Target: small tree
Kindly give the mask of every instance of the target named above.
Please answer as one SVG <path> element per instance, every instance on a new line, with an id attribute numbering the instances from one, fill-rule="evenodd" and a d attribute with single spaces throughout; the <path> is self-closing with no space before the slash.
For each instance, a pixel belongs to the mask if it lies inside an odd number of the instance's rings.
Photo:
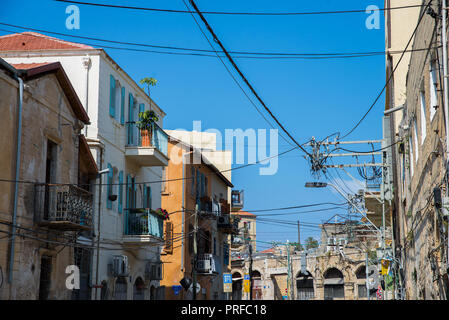
<path id="1" fill-rule="evenodd" d="M 308 249 L 317 248 L 319 245 L 317 240 L 316 240 L 312 237 L 308 237 L 305 241 L 305 245 L 306 249 Z"/>
<path id="2" fill-rule="evenodd" d="M 157 82 L 157 79 L 150 77 L 145 77 L 140 80 L 140 84 L 148 86 L 147 87 L 148 95 L 150 98 L 150 104 L 151 104 L 150 87 L 152 86 L 156 86 Z M 150 106 L 151 108 L 151 105 Z"/>

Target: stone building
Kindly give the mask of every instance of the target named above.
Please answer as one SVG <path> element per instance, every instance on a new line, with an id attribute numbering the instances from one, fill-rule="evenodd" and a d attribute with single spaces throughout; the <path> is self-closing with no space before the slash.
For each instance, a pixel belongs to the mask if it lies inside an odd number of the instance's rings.
<path id="1" fill-rule="evenodd" d="M 428 1 L 413 1 L 409 4 L 419 4 L 423 6 L 408 10 L 388 10 L 386 16 L 387 77 L 392 79 L 388 83 L 385 110 L 390 122 L 390 128 L 392 138 L 394 195 L 392 208 L 393 240 L 396 259 L 400 261 L 401 284 L 405 291 L 398 298 L 413 299 L 447 299 L 448 290 L 447 229 L 447 211 L 442 209 L 442 199 L 448 196 L 447 179 L 447 163 L 448 159 L 446 134 L 447 128 L 444 100 L 442 47 L 441 1 L 434 1 L 427 7 Z M 401 1 L 387 1 L 387 6 L 393 7 L 401 4 Z M 410 39 L 411 41 L 406 54 L 401 54 Z"/>
<path id="2" fill-rule="evenodd" d="M 92 251 L 93 274 L 89 279 L 89 286 L 93 287 L 91 298 L 96 299 L 155 299 L 164 295 L 159 283 L 161 276 L 160 250 L 163 240 L 162 222 L 160 216 L 154 213 L 161 205 L 161 183 L 152 183 L 156 181 L 161 181 L 163 168 L 168 165 L 167 148 L 167 136 L 162 128 L 165 113 L 157 104 L 103 49 L 59 39 L 33 32 L 25 32 L 0 36 L 0 56 L 11 64 L 59 62 L 64 68 L 91 121 L 83 131 L 101 175 L 96 182 L 94 216 L 96 249 Z M 153 110 L 159 119 L 152 126 L 151 139 L 142 139 L 142 135 L 136 124 L 139 119 L 139 112 Z M 93 239 L 86 237 L 85 241 L 91 243 Z"/>
<path id="3" fill-rule="evenodd" d="M 236 229 L 232 222 L 230 214 L 230 196 L 232 187 L 230 171 L 230 151 L 217 151 L 215 143 L 216 139 L 216 134 L 193 131 L 167 130 L 169 135 L 168 150 L 170 157 L 169 166 L 164 170 L 166 182 L 163 186 L 162 205 L 170 213 L 170 220 L 165 222 L 166 240 L 161 258 L 164 266 L 164 275 L 161 283 L 165 288 L 165 300 L 192 300 L 194 291 L 181 287 L 181 280 L 193 281 L 192 267 L 196 263 L 196 276 L 200 288 L 196 296 L 196 300 L 222 300 L 226 299 L 223 289 L 223 273 L 228 273 L 230 264 L 229 236 Z M 194 250 L 195 222 L 198 226 L 196 234 L 197 251 L 196 260 Z"/>
<path id="4" fill-rule="evenodd" d="M 371 269 L 368 273 L 371 278 L 376 277 L 377 272 L 377 263 L 376 248 L 378 243 L 377 238 L 373 239 L 367 238 L 367 229 L 364 224 L 359 221 L 344 221 L 340 222 L 328 222 L 321 225 L 322 235 L 322 244 L 317 248 L 304 251 L 297 251 L 293 246 L 281 245 L 254 254 L 252 267 L 253 289 L 253 300 L 282 300 L 286 299 L 297 300 L 367 300 L 366 258 L 368 252 L 368 265 Z M 234 265 L 232 272 L 235 279 L 244 274 L 249 274 L 249 258 L 245 257 L 244 262 L 240 265 Z M 377 288 L 370 288 L 370 299 L 376 299 Z M 249 294 L 242 294 L 241 299 L 249 300 Z"/>
<path id="5" fill-rule="evenodd" d="M 81 133 L 83 126 L 89 123 L 89 119 L 61 64 L 57 62 L 49 63 L 16 64 L 12 66 L 0 58 L 0 107 L 2 114 L 0 125 L 3 131 L 0 140 L 0 171 L 4 180 L 0 183 L 0 232 L 3 240 L 10 240 L 0 242 L 0 270 L 2 278 L 0 289 L 0 299 L 67 299 L 88 293 L 67 287 L 66 279 L 73 270 L 67 267 L 79 266 L 81 284 L 90 273 L 90 263 L 79 259 L 81 251 L 89 249 L 89 245 L 85 246 L 79 242 L 82 235 L 89 234 L 92 229 L 93 197 L 90 183 L 96 178 L 97 168 L 89 149 L 85 138 Z"/>

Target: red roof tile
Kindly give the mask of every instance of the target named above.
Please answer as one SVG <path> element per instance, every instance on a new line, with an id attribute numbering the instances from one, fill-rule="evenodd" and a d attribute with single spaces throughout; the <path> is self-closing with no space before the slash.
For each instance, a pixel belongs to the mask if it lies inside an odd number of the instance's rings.
<path id="1" fill-rule="evenodd" d="M 95 49 L 92 47 L 87 45 L 66 41 L 41 34 L 34 32 L 24 32 L 22 33 L 18 33 L 0 36 L 0 51 L 22 51 L 45 50 L 72 50 Z"/>
<path id="2" fill-rule="evenodd" d="M 19 70 L 23 70 L 30 69 L 41 66 L 46 65 L 51 63 L 49 62 L 44 62 L 42 63 L 25 63 L 11 64 L 13 67 Z"/>
<path id="3" fill-rule="evenodd" d="M 261 253 L 274 253 L 274 249 L 272 248 L 268 249 L 258 252 Z"/>
<path id="4" fill-rule="evenodd" d="M 256 217 L 256 215 L 245 211 L 238 211 L 236 212 L 232 212 L 232 214 L 244 216 Z"/>

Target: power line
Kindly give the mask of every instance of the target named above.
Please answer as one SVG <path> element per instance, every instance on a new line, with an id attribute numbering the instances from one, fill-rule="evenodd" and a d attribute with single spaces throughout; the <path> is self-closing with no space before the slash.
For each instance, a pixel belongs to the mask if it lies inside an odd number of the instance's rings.
<path id="1" fill-rule="evenodd" d="M 234 56 L 234 58 L 267 59 L 319 59 L 342 58 L 360 57 L 381 55 L 402 53 L 402 51 L 378 51 L 356 52 L 284 52 L 228 51 L 231 54 L 250 55 L 248 56 Z M 24 30 L 28 30 L 55 35 L 80 39 L 96 41 L 124 45 L 128 45 L 161 49 L 187 51 L 202 53 L 223 53 L 222 51 L 218 51 L 206 49 L 191 48 L 174 46 L 167 46 L 152 44 L 114 40 L 96 37 L 76 35 L 23 26 L 2 22 L 0 22 L 1 25 L 7 26 Z M 118 47 L 106 47 L 104 48 L 120 49 L 143 52 L 170 54 L 193 55 L 197 56 L 216 57 L 216 54 L 200 54 L 176 52 L 157 51 L 151 50 L 137 50 L 132 48 Z M 422 49 L 414 49 L 408 50 L 405 52 L 423 51 L 428 49 L 424 48 Z M 14 33 L 15 31 L 0 29 L 2 31 Z M 40 37 L 36 35 L 28 34 L 25 36 L 36 37 Z M 86 43 L 84 42 L 83 44 L 98 46 L 97 44 Z"/>
<path id="2" fill-rule="evenodd" d="M 236 12 L 214 11 L 204 11 L 203 14 L 226 15 L 234 15 L 257 16 L 284 16 L 307 15 L 322 15 L 333 14 L 356 13 L 366 13 L 368 9 L 354 9 L 352 10 L 324 11 L 302 12 Z M 151 8 L 145 7 L 126 6 L 122 5 L 116 5 L 97 3 L 76 1 L 66 0 L 55 0 L 53 1 L 68 3 L 101 7 L 125 9 L 138 10 L 158 12 L 173 13 L 181 13 L 188 14 L 197 13 L 197 12 L 188 10 L 174 9 Z M 368 10 L 368 12 L 375 11 L 387 11 L 400 9 L 404 9 L 420 7 L 423 5 L 409 5 L 407 6 L 403 6 L 388 8 L 380 8 Z"/>
<path id="3" fill-rule="evenodd" d="M 379 100 L 386 88 L 390 82 L 405 53 L 413 39 L 423 18 L 426 13 L 427 8 L 431 5 L 432 1 L 433 0 L 430 0 L 424 8 L 415 28 L 410 38 L 407 43 L 407 44 L 393 70 L 389 76 L 389 77 L 382 89 L 376 98 L 367 111 L 363 116 L 351 130 L 342 137 L 340 138 L 343 139 L 352 133 L 361 123 L 366 117 L 376 104 L 378 100 Z M 430 44 L 431 46 L 431 41 Z"/>
<path id="4" fill-rule="evenodd" d="M 286 207 L 270 209 L 258 209 L 254 210 L 246 209 L 244 210 L 252 213 L 253 212 L 259 212 L 274 211 L 285 210 L 302 208 L 318 206 L 325 205 L 332 205 L 339 206 L 347 204 L 345 203 L 338 204 L 340 203 L 325 202 L 321 202 L 323 203 L 318 203 L 312 204 L 302 205 Z"/>
<path id="5" fill-rule="evenodd" d="M 219 45 L 234 68 L 249 88 L 253 94 L 279 126 L 302 151 L 308 155 L 311 156 L 294 138 L 284 127 L 276 117 L 266 105 L 265 103 L 258 94 L 248 80 L 244 75 L 228 52 L 226 50 L 224 46 L 218 38 L 214 31 L 198 8 L 193 0 L 189 0 L 192 5 L 211 34 L 215 42 Z"/>

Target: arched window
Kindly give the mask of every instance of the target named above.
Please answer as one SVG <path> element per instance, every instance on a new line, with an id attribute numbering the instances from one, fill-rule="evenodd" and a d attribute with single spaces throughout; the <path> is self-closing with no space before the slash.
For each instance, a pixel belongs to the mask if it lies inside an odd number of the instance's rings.
<path id="1" fill-rule="evenodd" d="M 344 278 L 342 272 L 336 268 L 329 268 L 324 274 L 324 299 L 327 300 L 340 299 L 344 299 Z"/>
<path id="2" fill-rule="evenodd" d="M 125 277 L 118 277 L 115 284 L 114 296 L 114 300 L 127 300 L 127 281 Z"/>
<path id="3" fill-rule="evenodd" d="M 310 272 L 308 271 L 304 275 L 300 270 L 296 276 L 296 286 L 297 290 L 296 299 L 299 300 L 306 300 L 313 299 L 314 297 L 314 281 L 312 276 Z"/>
<path id="4" fill-rule="evenodd" d="M 252 284 L 252 296 L 253 300 L 262 300 L 262 283 L 261 274 L 259 271 L 255 270 L 253 270 L 251 274 Z"/>
<path id="5" fill-rule="evenodd" d="M 144 300 L 145 290 L 145 284 L 141 277 L 137 277 L 133 287 L 133 300 Z"/>
<path id="6" fill-rule="evenodd" d="M 243 278 L 241 274 L 238 272 L 236 272 L 232 274 L 232 300 L 242 300 L 242 282 Z"/>
<path id="7" fill-rule="evenodd" d="M 363 299 L 367 298 L 366 276 L 366 269 L 365 265 L 359 266 L 355 273 L 357 280 L 356 279 L 357 284 L 358 296 L 359 299 Z M 372 290 L 370 290 L 370 297 L 376 298 L 376 289 Z"/>

